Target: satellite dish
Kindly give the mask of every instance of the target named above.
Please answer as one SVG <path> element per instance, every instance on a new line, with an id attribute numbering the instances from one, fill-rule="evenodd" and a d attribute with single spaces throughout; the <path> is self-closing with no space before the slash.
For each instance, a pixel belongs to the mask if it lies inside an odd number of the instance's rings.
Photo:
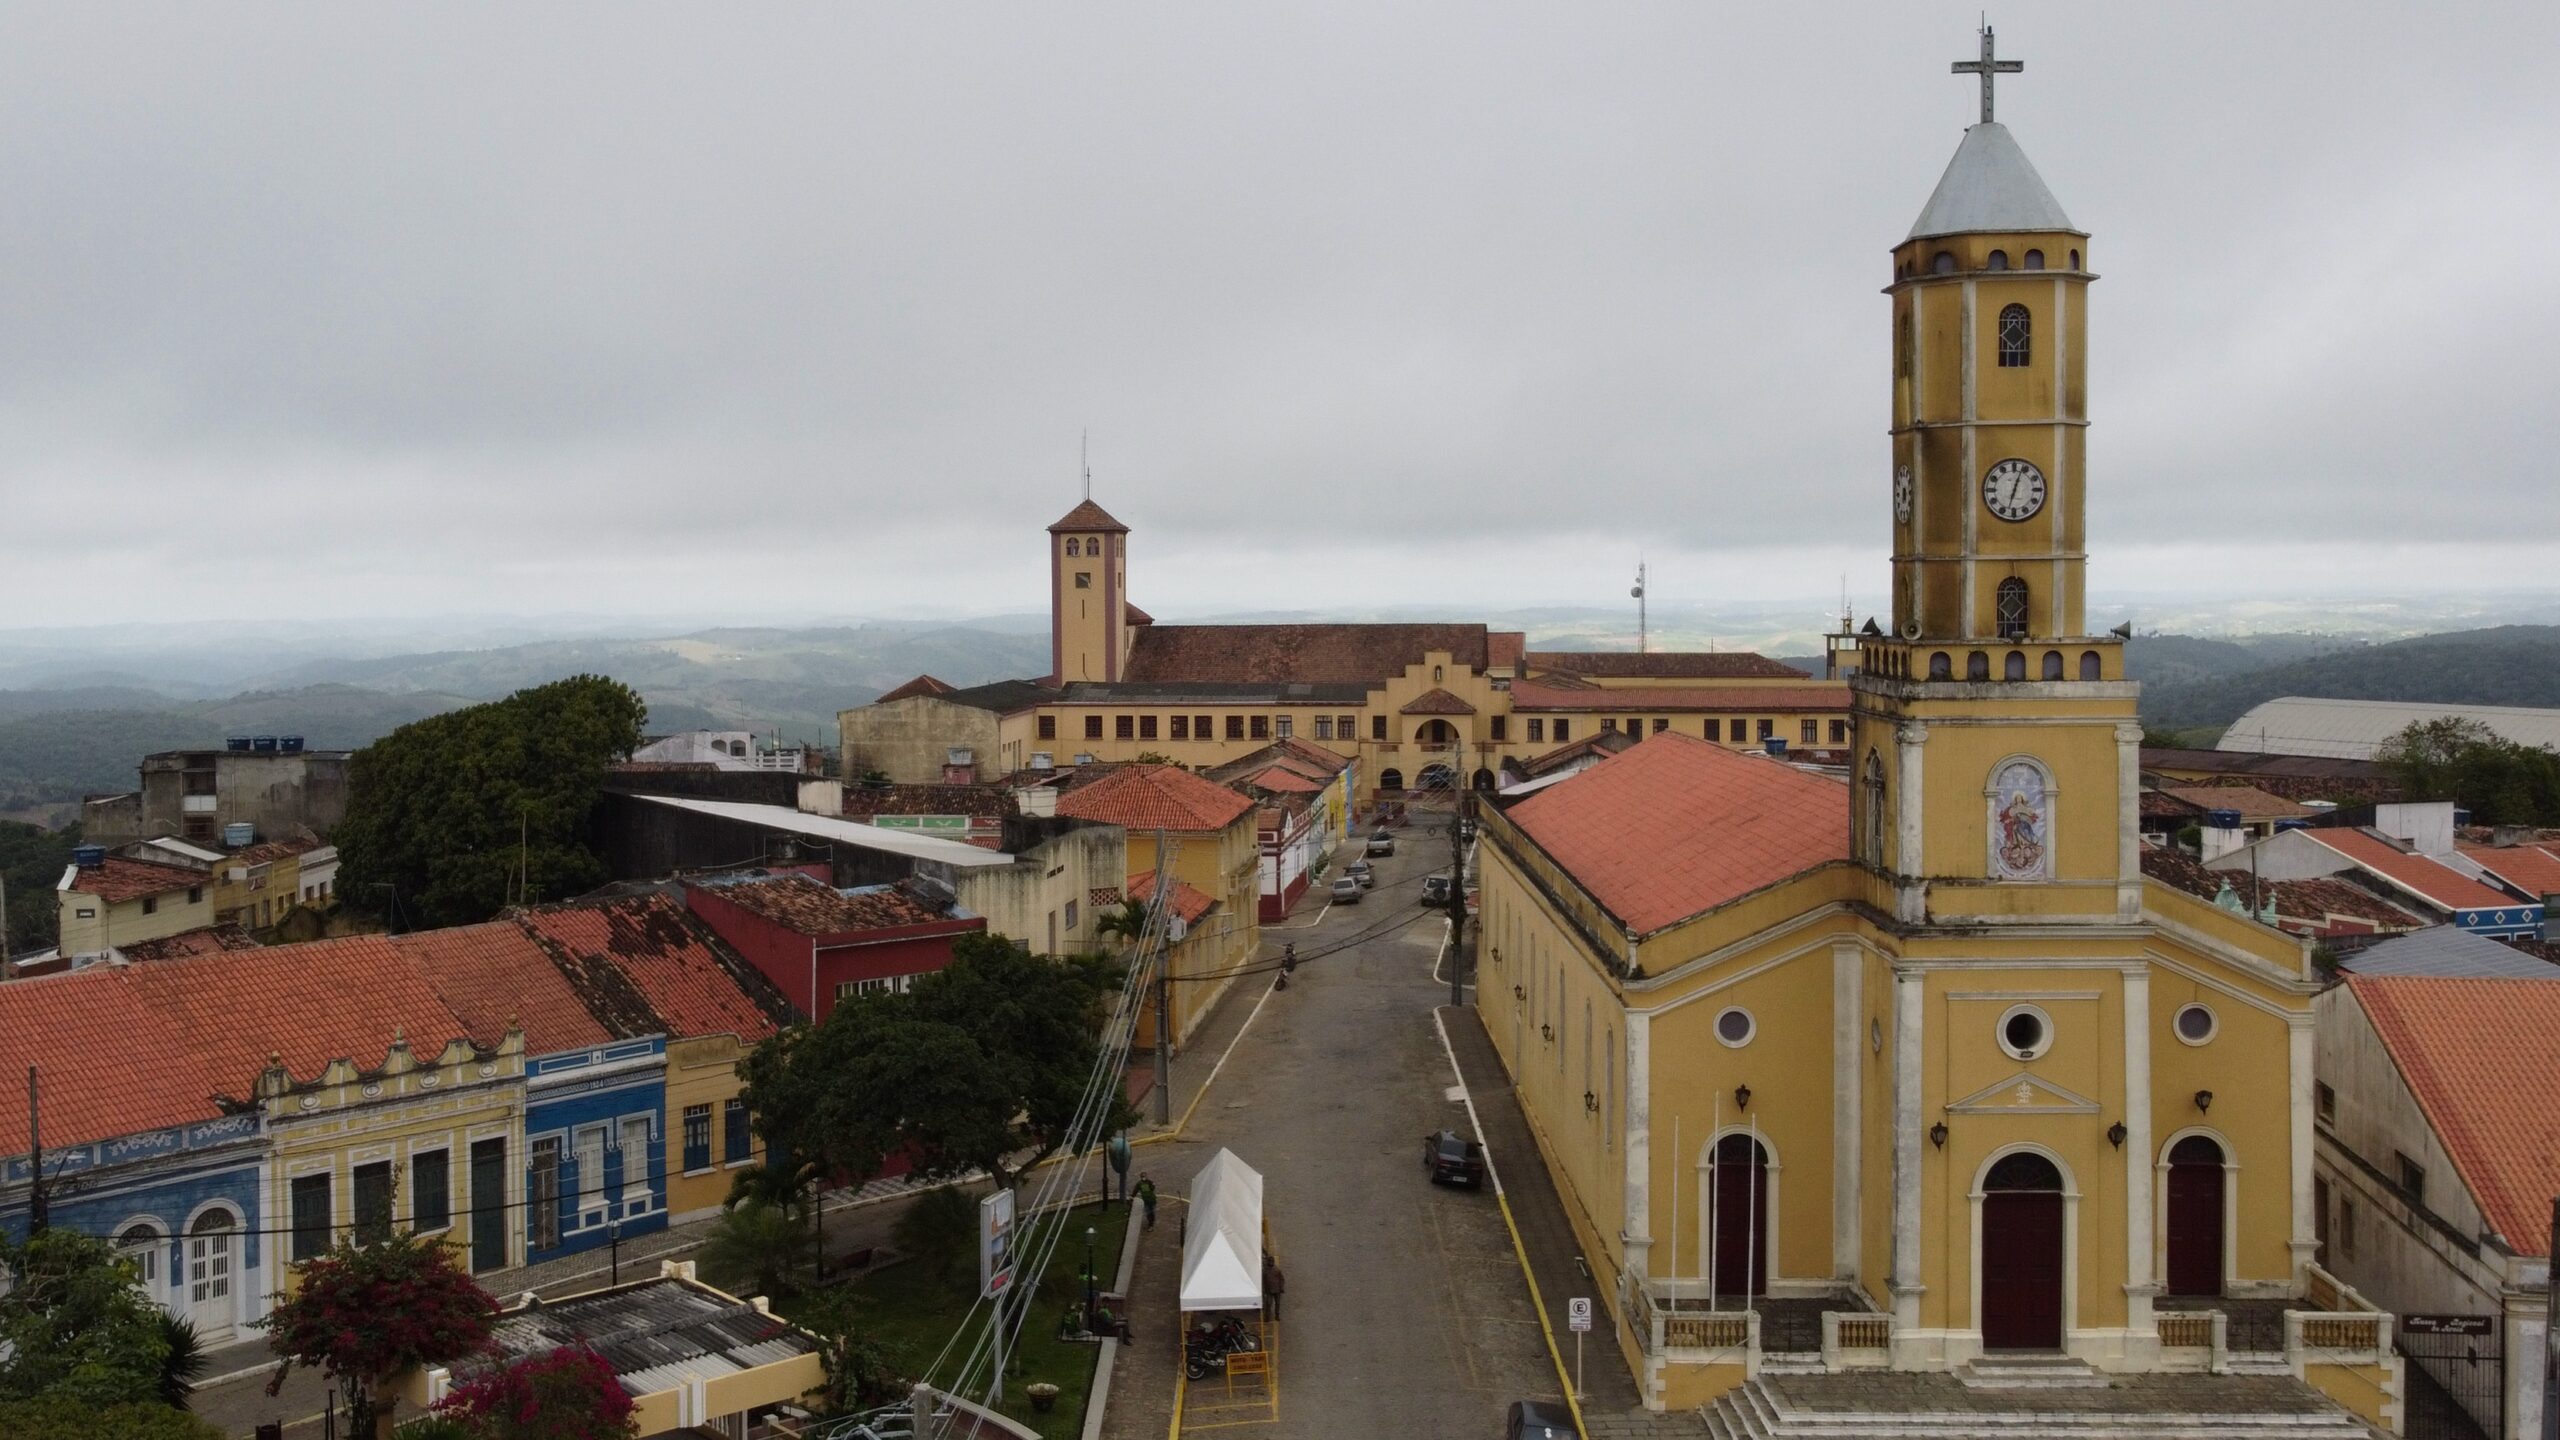
<path id="1" fill-rule="evenodd" d="M 2112 636 L 2121 640 L 2130 640 L 2133 636 L 2133 624 L 2130 620 L 2112 628 L 2109 632 Z"/>

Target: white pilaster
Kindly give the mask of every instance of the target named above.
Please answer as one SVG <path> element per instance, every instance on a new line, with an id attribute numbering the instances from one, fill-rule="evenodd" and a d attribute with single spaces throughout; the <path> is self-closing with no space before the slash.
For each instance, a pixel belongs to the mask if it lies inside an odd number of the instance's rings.
<path id="1" fill-rule="evenodd" d="M 1974 601 L 1980 500 L 1977 488 L 1981 482 L 1980 458 L 1977 453 L 1977 434 L 1976 293 L 1976 283 L 1968 279 L 1961 287 L 1960 328 L 1961 397 L 1964 426 L 1962 434 L 1963 473 L 1960 494 L 1963 523 L 1963 550 L 1959 563 L 1961 616 L 1956 634 L 1969 639 L 1976 635 Z"/>
<path id="2" fill-rule="evenodd" d="M 1894 1129 L 1892 1293 L 1897 1330 L 1907 1332 L 1919 1330 L 1922 1283 L 1923 1086 L 1925 1001 L 1922 974 L 1913 971 L 1895 976 Z"/>
<path id="3" fill-rule="evenodd" d="M 1863 953 L 1857 945 L 1843 942 L 1834 945 L 1834 1050 L 1833 1277 L 1852 1281 L 1860 1274 L 1862 1223 L 1861 1187 L 1863 1066 L 1866 1056 L 1863 1005 Z"/>
<path id="4" fill-rule="evenodd" d="M 1897 883 L 1896 916 L 1905 923 L 1925 922 L 1926 895 L 1921 877 L 1924 863 L 1924 809 L 1922 798 L 1924 744 L 1928 732 L 1926 724 L 1905 721 L 1895 731 L 1897 774 L 1895 794 L 1896 847 L 1892 861 Z"/>
<path id="5" fill-rule="evenodd" d="M 2124 1123 L 2127 1133 L 2120 1155 L 2125 1174 L 2125 1292 L 2127 1296 L 2127 1330 L 2139 1334 L 2152 1330 L 2152 1299 L 2162 1288 L 2154 1242 L 2150 1034 L 2150 974 L 2147 966 L 2136 966 L 2123 974 Z"/>
<path id="6" fill-rule="evenodd" d="M 1624 1169 L 1623 1182 L 1624 1227 L 1621 1238 L 1627 1272 L 1640 1278 L 1649 1274 L 1650 1220 L 1650 1150 L 1649 1013 L 1631 1010 L 1626 1013 L 1623 1136 Z"/>
<path id="7" fill-rule="evenodd" d="M 2288 1016 L 2290 1128 L 2291 1241 L 2293 1279 L 2297 1288 L 2302 1282 L 2304 1268 L 2313 1261 L 2317 1250 L 2316 1226 L 2313 1206 L 2314 1096 L 2314 1017 L 2307 1011 Z"/>
<path id="8" fill-rule="evenodd" d="M 2119 855 L 2117 910 L 2119 921 L 2129 922 L 2139 919 L 2142 909 L 2141 838 L 2139 814 L 2141 725 L 2126 722 L 2115 727 L 2117 754 L 2117 827 Z"/>

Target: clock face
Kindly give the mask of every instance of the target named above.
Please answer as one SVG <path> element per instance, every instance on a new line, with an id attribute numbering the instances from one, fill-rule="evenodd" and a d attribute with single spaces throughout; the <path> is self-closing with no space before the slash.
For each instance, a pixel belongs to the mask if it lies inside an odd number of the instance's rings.
<path id="1" fill-rule="evenodd" d="M 1894 512 L 1898 523 L 1909 523 L 1913 507 L 1913 481 L 1911 469 L 1907 464 L 1896 468 L 1892 484 L 1892 497 Z"/>
<path id="2" fill-rule="evenodd" d="M 2047 482 L 2041 471 L 2029 461 L 2013 458 L 1999 461 L 1986 472 L 1982 484 L 1983 501 L 1996 517 L 2013 522 L 2024 521 L 2039 512 L 2046 500 Z"/>

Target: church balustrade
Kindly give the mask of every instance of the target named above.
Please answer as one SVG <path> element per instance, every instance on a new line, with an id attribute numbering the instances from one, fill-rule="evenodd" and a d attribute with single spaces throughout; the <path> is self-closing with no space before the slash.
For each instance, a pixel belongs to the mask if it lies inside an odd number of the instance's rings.
<path id="1" fill-rule="evenodd" d="M 1761 1346 L 1761 1316 L 1753 1310 L 1719 1310 L 1702 1281 L 1695 1279 L 1649 1279 L 1634 1277 L 1627 1305 L 1628 1319 L 1650 1355 L 1664 1356 L 1672 1352 L 1692 1352 L 1675 1358 L 1699 1362 L 1720 1351 L 1728 1360 L 1738 1354 L 1755 1372 Z"/>
<path id="2" fill-rule="evenodd" d="M 1894 1317 L 1888 1313 L 1827 1311 L 1822 1314 L 1822 1357 L 1826 1370 L 1889 1369 Z"/>

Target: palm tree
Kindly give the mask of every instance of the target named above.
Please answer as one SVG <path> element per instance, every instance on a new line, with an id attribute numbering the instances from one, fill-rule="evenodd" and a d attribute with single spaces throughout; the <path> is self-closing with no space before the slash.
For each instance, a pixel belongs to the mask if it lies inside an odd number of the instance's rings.
<path id="1" fill-rule="evenodd" d="M 1134 944 L 1145 932 L 1149 913 L 1146 904 L 1134 899 L 1124 899 L 1120 905 L 1097 916 L 1094 923 L 1094 932 L 1097 937 L 1121 937 Z"/>
<path id="2" fill-rule="evenodd" d="M 168 1350 L 159 1369 L 158 1392 L 164 1404 L 177 1409 L 186 1409 L 196 1382 L 203 1374 L 209 1363 L 196 1329 L 191 1321 L 163 1311 L 160 1315 L 160 1331 Z"/>

